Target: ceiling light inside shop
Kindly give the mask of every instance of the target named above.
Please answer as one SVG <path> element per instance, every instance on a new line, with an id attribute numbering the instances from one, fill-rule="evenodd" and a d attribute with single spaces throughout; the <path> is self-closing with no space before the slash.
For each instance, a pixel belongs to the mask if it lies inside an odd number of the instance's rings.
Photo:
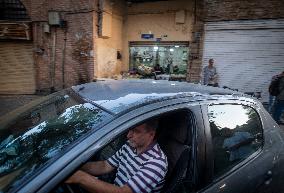
<path id="1" fill-rule="evenodd" d="M 154 46 L 154 49 L 155 51 L 158 50 L 158 46 Z"/>
<path id="2" fill-rule="evenodd" d="M 179 45 L 175 45 L 176 48 L 181 47 Z"/>
<path id="3" fill-rule="evenodd" d="M 173 52 L 175 50 L 172 48 L 170 48 L 170 52 Z"/>

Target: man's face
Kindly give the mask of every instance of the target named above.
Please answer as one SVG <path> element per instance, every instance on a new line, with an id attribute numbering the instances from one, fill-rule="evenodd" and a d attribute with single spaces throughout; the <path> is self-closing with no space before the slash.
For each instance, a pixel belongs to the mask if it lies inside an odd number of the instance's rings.
<path id="1" fill-rule="evenodd" d="M 128 132 L 127 137 L 132 147 L 137 149 L 138 148 L 143 148 L 153 141 L 155 135 L 155 131 L 153 130 L 148 131 L 145 129 L 146 125 L 144 124 L 138 126 L 133 129 L 132 129 Z"/>
<path id="2" fill-rule="evenodd" d="M 209 60 L 209 65 L 212 66 L 213 66 L 214 62 L 214 60 Z"/>

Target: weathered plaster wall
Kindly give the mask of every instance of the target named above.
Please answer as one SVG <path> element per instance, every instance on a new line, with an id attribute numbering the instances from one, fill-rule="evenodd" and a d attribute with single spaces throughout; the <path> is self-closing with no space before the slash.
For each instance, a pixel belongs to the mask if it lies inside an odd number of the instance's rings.
<path id="1" fill-rule="evenodd" d="M 122 38 L 123 26 L 123 22 L 125 11 L 125 2 L 121 0 L 112 1 L 108 0 L 104 1 L 106 7 L 103 11 L 104 13 L 104 17 L 109 17 L 112 21 L 104 24 L 103 28 L 108 28 L 105 30 L 111 36 L 107 37 L 100 37 L 96 38 L 95 42 L 96 48 L 96 55 L 97 61 L 95 65 L 95 76 L 109 78 L 120 74 L 121 70 L 122 63 L 121 59 L 117 59 L 117 51 L 122 52 L 122 44 L 123 40 Z"/>
<path id="2" fill-rule="evenodd" d="M 124 29 L 123 36 L 123 70 L 128 70 L 129 62 L 129 49 L 128 44 L 132 41 L 156 41 L 156 38 L 162 38 L 162 41 L 191 41 L 192 26 L 193 18 L 193 1 L 175 0 L 177 1 L 166 1 L 131 4 L 127 5 L 127 15 L 125 19 Z M 176 12 L 184 9 L 185 13 L 185 23 L 176 23 L 175 18 Z M 141 39 L 141 33 L 150 33 L 154 34 L 154 38 L 149 40 Z"/>

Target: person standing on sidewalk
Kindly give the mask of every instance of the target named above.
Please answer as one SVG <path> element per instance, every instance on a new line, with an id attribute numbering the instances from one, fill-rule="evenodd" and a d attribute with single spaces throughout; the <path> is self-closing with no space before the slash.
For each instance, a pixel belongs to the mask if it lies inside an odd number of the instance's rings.
<path id="1" fill-rule="evenodd" d="M 274 120 L 279 124 L 284 124 L 283 122 L 280 122 L 280 118 L 282 113 L 284 109 L 284 70 L 279 76 L 279 86 L 278 84 L 279 93 L 276 97 L 276 99 L 274 103 L 274 107 L 273 116 Z"/>
<path id="2" fill-rule="evenodd" d="M 268 111 L 271 115 L 273 113 L 273 109 L 276 96 L 273 96 L 269 91 L 269 102 Z M 271 80 L 271 83 L 277 79 L 281 74 L 276 74 L 278 75 L 274 75 Z"/>
<path id="3" fill-rule="evenodd" d="M 219 86 L 217 81 L 218 77 L 217 71 L 215 66 L 213 66 L 214 62 L 214 59 L 210 58 L 212 59 L 209 59 L 209 64 L 203 68 L 202 74 L 203 84 L 205 85 L 217 87 Z"/>

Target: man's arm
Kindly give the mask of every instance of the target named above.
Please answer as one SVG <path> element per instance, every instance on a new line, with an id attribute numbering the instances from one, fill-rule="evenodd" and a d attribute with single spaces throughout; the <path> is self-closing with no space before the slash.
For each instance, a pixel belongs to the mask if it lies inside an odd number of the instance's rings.
<path id="1" fill-rule="evenodd" d="M 134 193 L 128 185 L 125 185 L 121 187 L 105 182 L 104 182 L 85 172 L 80 170 L 79 170 L 73 174 L 66 182 L 67 183 L 74 183 L 78 184 L 88 191 L 94 193 L 114 193 L 112 192 L 119 193 Z"/>
<path id="2" fill-rule="evenodd" d="M 90 174 L 95 176 L 100 175 L 106 174 L 109 173 L 115 169 L 114 167 L 110 165 L 107 161 L 104 160 L 104 161 L 89 162 L 83 165 L 81 169 L 82 170 Z"/>

